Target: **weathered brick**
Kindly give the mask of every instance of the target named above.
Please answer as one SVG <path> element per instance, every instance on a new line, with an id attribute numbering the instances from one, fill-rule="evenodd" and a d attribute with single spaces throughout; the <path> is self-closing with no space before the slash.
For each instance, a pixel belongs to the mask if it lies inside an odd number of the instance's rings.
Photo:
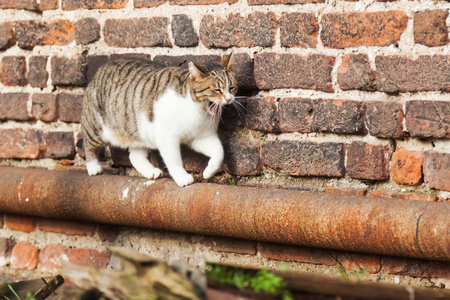
<path id="1" fill-rule="evenodd" d="M 58 99 L 57 95 L 53 94 L 34 94 L 32 97 L 32 113 L 33 117 L 37 120 L 41 120 L 45 122 L 52 122 L 57 120 L 58 116 Z"/>
<path id="2" fill-rule="evenodd" d="M 262 164 L 260 158 L 260 147 L 259 143 L 249 141 L 240 139 L 228 139 L 224 144 L 225 155 L 224 164 L 224 170 L 228 173 L 235 175 L 260 175 L 262 171 Z"/>
<path id="3" fill-rule="evenodd" d="M 27 85 L 27 73 L 26 60 L 24 56 L 4 56 L 0 63 L 0 81 L 3 85 L 8 86 L 23 86 Z"/>
<path id="4" fill-rule="evenodd" d="M 336 263 L 330 254 L 332 252 L 325 250 L 321 249 L 278 244 L 260 243 L 260 247 L 259 249 L 262 257 L 275 260 L 291 261 L 316 264 L 323 265 L 334 266 Z"/>
<path id="5" fill-rule="evenodd" d="M 192 19 L 188 16 L 184 14 L 178 14 L 172 16 L 172 37 L 173 35 L 175 45 L 182 47 L 194 47 L 198 45 L 199 39 L 197 34 L 194 29 Z"/>
<path id="6" fill-rule="evenodd" d="M 86 71 L 87 83 L 91 81 L 98 69 L 105 64 L 110 61 L 110 57 L 106 55 L 94 55 L 92 56 L 88 56 L 87 59 L 87 73 Z"/>
<path id="7" fill-rule="evenodd" d="M 12 242 L 10 239 L 6 238 L 0 237 L 0 257 L 4 257 L 8 255 L 12 247 L 13 247 Z"/>
<path id="8" fill-rule="evenodd" d="M 317 3 L 325 3 L 325 0 L 248 0 L 248 5 L 273 5 L 284 4 L 289 5 L 298 4 Z"/>
<path id="9" fill-rule="evenodd" d="M 381 138 L 386 138 L 393 139 L 405 137 L 405 133 L 403 130 L 403 118 L 404 120 L 403 106 L 401 103 L 391 102 L 376 101 L 372 101 L 366 104 L 367 108 L 365 120 L 367 127 L 369 131 L 370 135 L 375 136 Z"/>
<path id="10" fill-rule="evenodd" d="M 81 123 L 81 117 L 83 102 L 83 95 L 69 94 L 64 93 L 59 95 L 59 120 L 69 123 Z"/>
<path id="11" fill-rule="evenodd" d="M 52 81 L 54 85 L 85 85 L 87 82 L 86 74 L 87 68 L 87 60 L 86 56 L 76 56 L 71 58 L 63 57 L 53 57 L 51 60 L 52 77 Z"/>
<path id="12" fill-rule="evenodd" d="M 429 187 L 434 188 L 439 190 L 450 191 L 450 153 L 443 153 L 428 151 L 426 151 L 424 155 L 423 164 L 424 181 Z"/>
<path id="13" fill-rule="evenodd" d="M 219 124 L 219 128 L 225 130 L 229 130 L 229 131 L 244 127 L 247 112 L 246 108 L 247 98 L 241 98 L 237 99 L 235 105 L 229 105 L 224 107 L 221 117 L 221 120 Z"/>
<path id="14" fill-rule="evenodd" d="M 346 270 L 359 271 L 366 271 L 371 274 L 375 274 L 381 272 L 381 256 L 377 255 L 364 254 L 354 253 L 343 253 L 340 258 L 342 265 Z"/>
<path id="15" fill-rule="evenodd" d="M 394 198 L 407 200 L 411 200 L 424 201 L 434 202 L 438 200 L 438 196 L 431 194 L 409 193 L 401 193 L 388 190 L 375 190 L 368 194 L 369 197 L 373 197 Z"/>
<path id="16" fill-rule="evenodd" d="M 45 138 L 45 143 L 46 147 L 45 156 L 46 158 L 59 159 L 67 158 L 69 159 L 73 159 L 76 153 L 74 142 L 74 135 L 72 131 L 68 132 L 63 132 L 57 131 L 59 132 L 50 132 L 46 133 Z"/>
<path id="17" fill-rule="evenodd" d="M 256 89 L 256 84 L 254 74 L 254 63 L 248 54 L 244 53 L 235 53 L 233 59 L 234 61 L 233 68 L 238 84 L 240 90 L 251 89 Z"/>
<path id="18" fill-rule="evenodd" d="M 38 7 L 40 11 L 51 10 L 58 9 L 59 5 L 59 1 L 57 0 L 40 0 L 40 2 L 38 5 Z"/>
<path id="19" fill-rule="evenodd" d="M 46 56 L 32 56 L 29 60 L 28 78 L 28 82 L 32 87 L 36 87 L 43 88 L 47 86 L 47 82 L 49 75 L 47 71 L 47 65 L 48 57 Z"/>
<path id="20" fill-rule="evenodd" d="M 106 267 L 110 260 L 112 253 L 108 251 L 99 252 L 99 251 L 92 249 L 76 249 L 72 248 L 67 250 L 67 256 L 70 262 L 83 266 L 97 268 L 106 268 Z"/>
<path id="21" fill-rule="evenodd" d="M 279 141 L 271 141 L 263 143 L 261 147 L 261 152 L 262 162 L 267 166 L 277 170 L 282 170 L 291 175 L 300 176 L 315 176 L 338 177 L 343 177 L 345 172 L 344 167 L 344 145 L 340 143 L 319 143 L 300 141 Z"/>
<path id="22" fill-rule="evenodd" d="M 62 0 L 61 4 L 63 10 L 89 9 L 118 9 L 125 8 L 129 0 L 107 0 L 109 1 L 101 0 Z"/>
<path id="23" fill-rule="evenodd" d="M 446 22 L 449 12 L 445 10 L 425 10 L 427 11 L 414 12 L 414 42 L 428 46 L 441 46 L 445 45 L 449 43 L 449 33 L 448 28 Z"/>
<path id="24" fill-rule="evenodd" d="M 220 237 L 205 236 L 200 242 L 203 245 L 210 248 L 211 250 L 219 252 L 234 253 L 241 254 L 256 255 L 257 251 L 257 243 L 253 241 L 244 240 L 236 239 L 232 239 Z"/>
<path id="25" fill-rule="evenodd" d="M 31 129 L 27 130 L 17 129 L 2 129 L 0 132 L 0 158 L 10 158 L 31 159 L 35 159 L 40 156 L 41 144 L 41 134 L 39 131 Z"/>
<path id="26" fill-rule="evenodd" d="M 7 214 L 6 217 L 6 224 L 7 228 L 11 230 L 17 231 L 28 232 L 26 233 L 32 232 L 36 230 L 36 219 L 33 217 L 23 215 L 19 215 Z"/>
<path id="27" fill-rule="evenodd" d="M 238 0 L 169 0 L 169 4 L 172 5 L 216 5 L 224 3 L 233 4 L 238 2 Z"/>
<path id="28" fill-rule="evenodd" d="M 106 224 L 99 224 L 97 229 L 97 233 L 99 237 L 102 242 L 108 241 L 109 242 L 115 242 L 120 233 L 120 229 L 118 226 Z"/>
<path id="29" fill-rule="evenodd" d="M 245 109 L 246 113 L 245 120 L 245 127 L 254 130 L 269 132 L 280 132 L 279 124 L 278 119 L 278 114 L 277 110 L 276 99 L 272 97 L 256 97 L 252 98 L 247 98 L 245 102 Z"/>
<path id="30" fill-rule="evenodd" d="M 36 46 L 57 45 L 69 45 L 74 39 L 74 26 L 69 20 L 57 19 L 52 21 L 29 20 L 19 21 L 15 22 L 15 30 L 17 42 L 19 47 L 28 50 L 32 49 Z"/>
<path id="31" fill-rule="evenodd" d="M 154 57 L 153 61 L 166 65 L 171 66 L 178 66 L 187 65 L 187 63 L 192 61 L 194 63 L 200 65 L 210 63 L 216 63 L 220 62 L 221 57 L 217 55 L 189 55 L 173 56 L 163 55 L 159 55 L 155 57 Z"/>
<path id="32" fill-rule="evenodd" d="M 16 42 L 15 36 L 14 33 L 14 27 L 12 22 L 4 22 L 0 23 L 0 50 L 4 50 L 13 46 Z"/>
<path id="33" fill-rule="evenodd" d="M 3 0 L 1 1 L 0 2 L 0 9 L 22 9 L 34 11 L 38 9 L 38 5 L 36 0 Z"/>
<path id="34" fill-rule="evenodd" d="M 51 244 L 45 246 L 39 253 L 39 265 L 41 270 L 45 272 L 50 272 L 55 273 L 61 266 L 61 262 L 68 259 L 66 255 L 68 248 L 64 246 L 56 244 Z"/>
<path id="35" fill-rule="evenodd" d="M 29 242 L 20 242 L 13 247 L 11 255 L 11 268 L 18 270 L 33 270 L 37 268 L 38 262 L 38 254 L 39 248 Z"/>
<path id="36" fill-rule="evenodd" d="M 406 104 L 406 125 L 411 137 L 424 138 L 432 137 L 439 138 L 450 138 L 450 121 L 448 117 L 450 114 L 450 102 L 446 101 L 424 101 L 418 100 L 416 101 L 408 101 Z"/>
<path id="37" fill-rule="evenodd" d="M 100 25 L 95 18 L 86 18 L 80 20 L 75 23 L 75 40 L 77 44 L 86 45 L 98 41 L 100 38 Z"/>
<path id="38" fill-rule="evenodd" d="M 398 56 L 378 56 L 375 58 L 376 68 L 376 82 L 377 90 L 389 93 L 428 91 L 450 91 L 450 55 L 439 55 L 427 56 L 423 55 L 414 60 L 406 57 Z"/>
<path id="39" fill-rule="evenodd" d="M 390 152 L 388 146 L 378 145 L 372 145 L 362 142 L 353 142 L 348 146 L 347 159 L 347 174 L 352 178 L 372 180 L 385 180 L 389 178 L 389 168 Z"/>
<path id="40" fill-rule="evenodd" d="M 363 46 L 387 46 L 400 40 L 400 36 L 406 29 L 408 18 L 405 12 L 401 11 L 383 11 L 379 12 L 360 12 L 338 13 L 330 13 L 322 15 L 322 21 L 321 19 L 322 29 L 320 35 L 324 46 L 334 48 L 345 48 Z"/>
<path id="41" fill-rule="evenodd" d="M 375 82 L 375 72 L 372 70 L 368 61 L 368 56 L 365 54 L 347 54 L 343 56 L 341 65 L 337 68 L 337 80 L 339 85 L 342 90 L 352 90 L 373 91 L 376 89 Z"/>
<path id="42" fill-rule="evenodd" d="M 392 155 L 391 163 L 391 167 L 390 167 L 392 178 L 396 183 L 404 185 L 420 185 L 422 180 L 422 168 L 424 152 L 422 151 L 411 151 L 407 149 L 403 148 L 398 148 Z"/>
<path id="43" fill-rule="evenodd" d="M 5 94 L 0 94 L 0 120 L 13 120 L 24 121 L 28 120 L 27 103 L 30 94 L 20 93 L 7 93 Z"/>
<path id="44" fill-rule="evenodd" d="M 325 193 L 343 195 L 348 195 L 365 196 L 367 192 L 367 190 L 363 189 L 342 188 L 332 187 L 334 186 L 328 186 L 325 191 Z"/>
<path id="45" fill-rule="evenodd" d="M 86 222 L 80 222 L 68 220 L 55 219 L 43 218 L 39 218 L 38 223 L 39 229 L 43 231 L 50 232 L 59 233 L 67 235 L 92 236 L 93 236 L 96 230 L 96 225 L 92 223 Z"/>
<path id="46" fill-rule="evenodd" d="M 151 55 L 143 53 L 114 53 L 109 56 L 109 59 L 112 60 L 123 58 L 137 58 L 142 59 L 151 60 Z"/>
<path id="47" fill-rule="evenodd" d="M 282 47 L 290 47 L 313 48 L 317 46 L 317 41 L 319 30 L 319 25 L 314 13 L 296 13 L 283 13 L 280 22 L 280 38 Z"/>
<path id="48" fill-rule="evenodd" d="M 139 8 L 156 7 L 162 5 L 162 4 L 167 3 L 168 0 L 134 0 L 133 2 L 134 8 Z"/>
<path id="49" fill-rule="evenodd" d="M 278 113 L 280 128 L 282 132 L 302 132 L 306 133 L 313 132 L 327 132 L 343 134 L 360 134 L 364 132 L 364 113 L 365 107 L 363 102 L 357 101 L 339 100 L 317 99 L 286 98 L 279 100 L 278 109 Z"/>
<path id="50" fill-rule="evenodd" d="M 383 271 L 388 274 L 403 275 L 414 277 L 437 278 L 450 278 L 450 263 L 446 262 L 431 261 L 419 260 L 415 260 L 406 258 L 396 257 L 384 257 L 382 263 L 383 267 Z"/>
<path id="51" fill-rule="evenodd" d="M 328 92 L 333 92 L 331 71 L 335 62 L 335 58 L 330 56 L 315 54 L 311 54 L 306 56 L 294 54 L 261 53 L 256 55 L 254 59 L 255 67 L 255 78 L 257 87 L 264 90 L 284 88 L 296 88 L 311 89 Z"/>
<path id="52" fill-rule="evenodd" d="M 128 48 L 147 47 L 172 47 L 168 34 L 168 29 L 169 19 L 165 17 L 154 17 L 152 18 L 117 19 L 110 19 L 106 20 L 103 30 L 104 39 L 106 44 L 113 47 L 124 47 Z"/>
<path id="53" fill-rule="evenodd" d="M 228 15 L 226 19 L 218 16 L 208 15 L 203 16 L 200 26 L 200 38 L 203 44 L 208 48 L 252 47 L 260 46 L 263 47 L 271 47 L 275 45 L 275 36 L 278 26 L 278 22 L 276 16 L 273 12 L 266 13 L 258 12 L 254 12 L 244 17 L 237 13 L 232 13 Z"/>

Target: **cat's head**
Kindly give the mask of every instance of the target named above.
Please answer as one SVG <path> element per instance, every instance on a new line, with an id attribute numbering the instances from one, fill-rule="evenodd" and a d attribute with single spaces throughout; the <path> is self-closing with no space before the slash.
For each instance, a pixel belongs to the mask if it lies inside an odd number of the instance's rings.
<path id="1" fill-rule="evenodd" d="M 216 115 L 220 113 L 223 105 L 232 104 L 235 100 L 235 96 L 238 89 L 238 85 L 233 70 L 234 58 L 233 54 L 230 54 L 218 64 L 212 64 L 203 66 L 199 66 L 190 61 L 188 66 L 190 74 L 189 77 L 189 83 L 190 91 L 193 101 L 203 103 L 205 104 L 205 109 L 212 115 Z"/>

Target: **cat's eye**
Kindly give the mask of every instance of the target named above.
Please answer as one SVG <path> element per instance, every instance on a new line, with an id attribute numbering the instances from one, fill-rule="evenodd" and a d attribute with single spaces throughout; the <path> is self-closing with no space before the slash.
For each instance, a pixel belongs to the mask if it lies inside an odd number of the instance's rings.
<path id="1" fill-rule="evenodd" d="M 214 89 L 214 91 L 219 93 L 223 91 L 220 89 Z"/>

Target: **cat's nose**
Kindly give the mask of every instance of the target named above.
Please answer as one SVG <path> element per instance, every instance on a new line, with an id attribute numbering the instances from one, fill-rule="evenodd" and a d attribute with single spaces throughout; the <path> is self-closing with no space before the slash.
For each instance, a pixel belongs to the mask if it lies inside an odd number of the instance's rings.
<path id="1" fill-rule="evenodd" d="M 228 95 L 227 95 L 226 99 L 225 97 L 226 104 L 232 104 L 230 103 L 234 102 L 234 96 L 230 94 Z"/>

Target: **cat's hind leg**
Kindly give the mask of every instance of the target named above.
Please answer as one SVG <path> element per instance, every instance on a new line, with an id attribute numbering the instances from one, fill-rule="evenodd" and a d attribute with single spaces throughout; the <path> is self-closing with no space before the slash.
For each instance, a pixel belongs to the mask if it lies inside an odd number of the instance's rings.
<path id="1" fill-rule="evenodd" d="M 205 179 L 209 179 L 215 175 L 220 168 L 222 164 L 224 156 L 224 152 L 223 147 L 218 136 L 215 134 L 213 135 L 198 139 L 195 139 L 190 145 L 192 149 L 209 157 L 210 159 L 207 166 L 203 172 L 203 176 Z"/>
<path id="2" fill-rule="evenodd" d="M 103 171 L 98 159 L 98 153 L 101 148 L 100 146 L 96 145 L 87 139 L 85 137 L 84 142 L 86 165 L 87 171 L 90 176 L 93 176 L 102 173 Z"/>
<path id="3" fill-rule="evenodd" d="M 162 171 L 158 168 L 154 167 L 149 161 L 147 155 L 148 157 L 148 153 L 146 150 L 142 149 L 130 149 L 130 153 L 129 157 L 132 165 L 140 174 L 149 179 L 155 179 L 159 178 L 162 174 Z"/>

